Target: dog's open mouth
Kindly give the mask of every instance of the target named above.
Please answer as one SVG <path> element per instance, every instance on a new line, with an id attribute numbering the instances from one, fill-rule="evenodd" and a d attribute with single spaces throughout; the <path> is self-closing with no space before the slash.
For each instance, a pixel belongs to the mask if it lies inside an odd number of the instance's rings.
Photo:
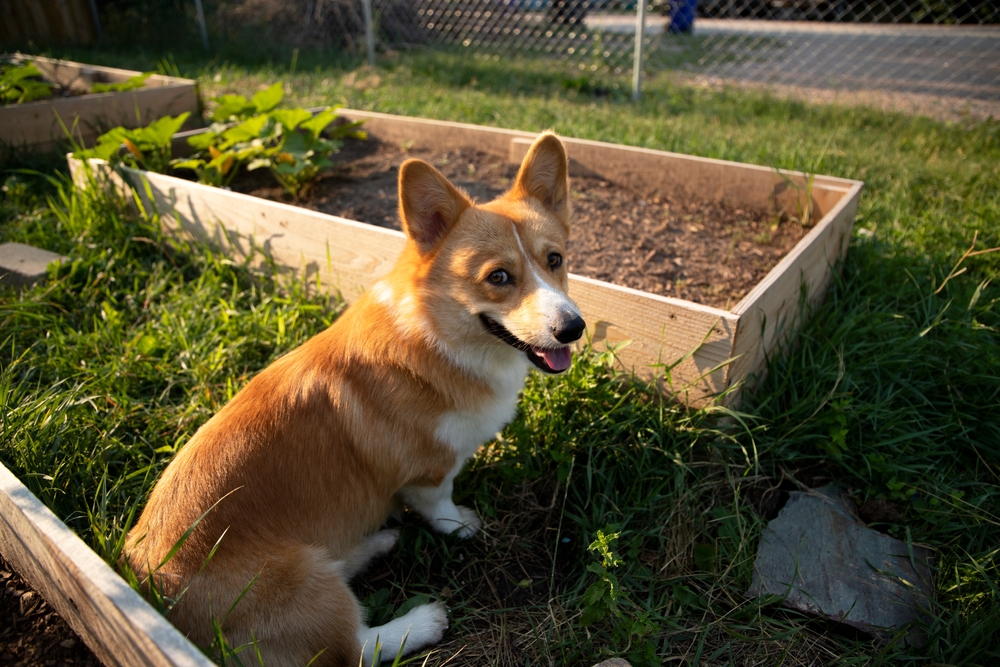
<path id="1" fill-rule="evenodd" d="M 480 318 L 487 330 L 492 334 L 504 342 L 519 350 L 524 351 L 527 357 L 533 364 L 546 373 L 555 374 L 566 370 L 571 364 L 571 350 L 569 346 L 565 346 L 557 348 L 544 348 L 533 346 L 519 339 L 501 324 L 484 314 L 480 314 Z"/>

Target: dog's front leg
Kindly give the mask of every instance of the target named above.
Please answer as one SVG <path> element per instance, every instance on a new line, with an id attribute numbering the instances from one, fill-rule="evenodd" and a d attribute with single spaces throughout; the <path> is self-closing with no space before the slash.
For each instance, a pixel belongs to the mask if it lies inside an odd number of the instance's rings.
<path id="1" fill-rule="evenodd" d="M 455 534 L 460 537 L 469 538 L 482 527 L 482 521 L 474 509 L 454 504 L 452 497 L 454 479 L 461 469 L 464 462 L 459 462 L 448 474 L 439 486 L 407 486 L 400 490 L 399 494 L 404 504 L 422 516 L 435 531 L 446 534 Z"/>

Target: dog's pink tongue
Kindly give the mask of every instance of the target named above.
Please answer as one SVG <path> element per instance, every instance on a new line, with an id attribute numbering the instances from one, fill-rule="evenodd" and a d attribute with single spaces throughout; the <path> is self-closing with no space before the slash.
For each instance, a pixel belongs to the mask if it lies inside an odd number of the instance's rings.
<path id="1" fill-rule="evenodd" d="M 565 370 L 571 365 L 571 348 L 568 346 L 556 349 L 551 349 L 533 348 L 534 352 L 543 358 L 550 368 L 560 372 Z"/>

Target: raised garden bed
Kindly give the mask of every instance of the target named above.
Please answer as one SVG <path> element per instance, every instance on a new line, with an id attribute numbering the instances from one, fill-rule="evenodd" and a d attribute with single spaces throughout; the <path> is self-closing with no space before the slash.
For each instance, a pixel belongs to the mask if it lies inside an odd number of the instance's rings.
<path id="1" fill-rule="evenodd" d="M 570 293 L 583 310 L 592 343 L 620 345 L 617 358 L 625 369 L 645 379 L 654 379 L 680 400 L 699 405 L 721 396 L 734 405 L 742 382 L 761 377 L 769 354 L 798 325 L 804 308 L 821 298 L 848 246 L 862 182 L 564 137 L 571 161 L 571 175 L 583 183 L 612 185 L 658 207 L 673 201 L 680 210 L 697 203 L 703 219 L 722 210 L 736 222 L 746 219 L 758 228 L 770 220 L 801 220 L 801 238 L 764 274 L 739 288 L 746 293 L 736 299 L 732 293 L 690 295 L 707 303 L 698 303 L 671 295 L 692 287 L 664 277 L 662 295 L 579 275 L 570 275 Z M 120 172 L 134 186 L 146 181 L 155 204 L 167 221 L 193 236 L 244 256 L 251 243 L 264 250 L 278 266 L 340 291 L 349 303 L 390 269 L 404 242 L 401 232 L 284 203 L 202 185 L 176 177 L 125 169 Z M 365 130 L 382 144 L 414 152 L 476 151 L 512 165 L 519 164 L 535 135 L 524 132 L 342 109 L 344 118 L 366 121 Z M 686 228 L 704 226 L 680 213 L 680 241 L 702 254 L 705 265 L 712 259 L 703 249 L 710 243 L 717 249 L 716 267 L 725 267 L 746 240 L 729 229 L 723 239 L 684 239 Z M 641 260 L 683 265 L 683 258 L 656 246 L 640 249 Z M 653 223 L 639 243 L 674 233 Z M 589 251 L 570 265 L 588 270 Z M 184 132 L 175 140 L 175 155 L 186 147 Z M 386 224 L 384 211 L 370 216 L 376 224 Z M 639 268 L 632 267 L 632 278 L 648 279 Z M 573 236 L 586 237 L 577 224 Z M 78 171 L 80 164 L 71 158 L 71 169 Z"/>
<path id="2" fill-rule="evenodd" d="M 73 130 L 74 141 L 90 146 L 99 134 L 115 126 L 139 127 L 164 116 L 191 112 L 191 126 L 200 115 L 196 81 L 156 74 L 149 75 L 142 88 L 117 92 L 91 93 L 91 87 L 96 83 L 112 84 L 125 82 L 143 73 L 133 71 L 37 57 L 15 57 L 32 61 L 47 81 L 58 85 L 59 95 L 50 98 L 0 107 L 0 146 L 9 149 L 27 149 L 41 152 L 53 150 L 68 141 L 64 127 Z"/>

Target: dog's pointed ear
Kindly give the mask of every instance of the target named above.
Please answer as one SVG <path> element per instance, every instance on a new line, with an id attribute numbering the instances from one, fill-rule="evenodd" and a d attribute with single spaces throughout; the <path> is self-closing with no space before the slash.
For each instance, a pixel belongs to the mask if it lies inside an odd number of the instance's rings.
<path id="1" fill-rule="evenodd" d="M 399 210 L 404 232 L 415 242 L 422 253 L 431 251 L 454 225 L 471 202 L 465 194 L 453 185 L 435 168 L 422 160 L 410 159 L 401 164 L 399 175 Z"/>
<path id="2" fill-rule="evenodd" d="M 515 181 L 513 194 L 522 198 L 530 196 L 538 199 L 547 210 L 557 217 L 563 225 L 568 227 L 569 219 L 569 195 L 568 160 L 563 144 L 555 134 L 546 131 L 533 143 L 523 161 Z"/>

